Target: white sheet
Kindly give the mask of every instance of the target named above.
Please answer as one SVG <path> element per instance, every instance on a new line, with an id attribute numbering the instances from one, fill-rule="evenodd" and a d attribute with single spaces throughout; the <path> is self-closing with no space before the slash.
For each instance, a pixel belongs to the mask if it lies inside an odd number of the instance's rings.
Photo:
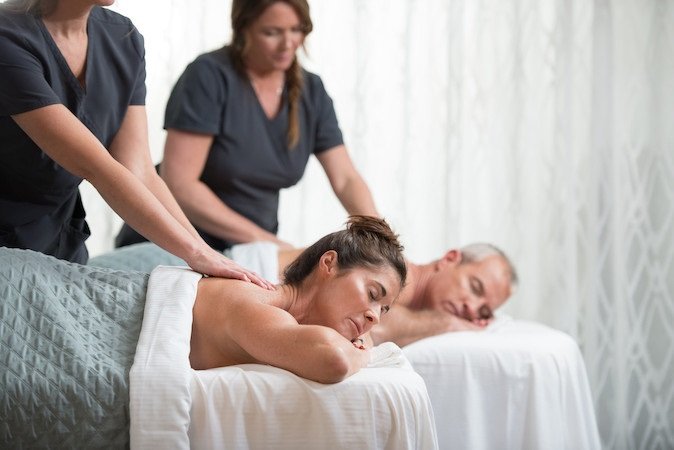
<path id="1" fill-rule="evenodd" d="M 539 324 L 502 317 L 484 331 L 448 333 L 419 341 L 404 348 L 404 353 L 426 383 L 435 414 L 440 449 L 547 449 L 600 449 L 600 441 L 584 363 L 576 342 L 569 335 Z"/>
<path id="2" fill-rule="evenodd" d="M 225 449 L 269 448 L 306 449 L 327 448 L 350 449 L 429 449 L 438 448 L 432 411 L 426 388 L 420 376 L 413 371 L 399 348 L 393 345 L 381 346 L 374 353 L 373 367 L 362 370 L 342 383 L 325 385 L 303 379 L 281 369 L 263 365 L 250 364 L 195 372 L 189 365 L 189 341 L 191 333 L 191 312 L 200 275 L 185 269 L 160 267 L 151 272 L 144 319 L 136 356 L 130 375 L 131 391 L 131 448 L 191 448 Z"/>
<path id="3" fill-rule="evenodd" d="M 160 266 L 152 272 L 149 282 L 142 327 L 133 364 L 130 370 L 130 447 L 140 449 L 182 449 L 189 448 L 188 430 L 190 423 L 191 392 L 190 387 L 194 373 L 189 364 L 190 341 L 192 324 L 192 309 L 196 295 L 197 284 L 202 276 L 186 268 L 169 268 Z"/>

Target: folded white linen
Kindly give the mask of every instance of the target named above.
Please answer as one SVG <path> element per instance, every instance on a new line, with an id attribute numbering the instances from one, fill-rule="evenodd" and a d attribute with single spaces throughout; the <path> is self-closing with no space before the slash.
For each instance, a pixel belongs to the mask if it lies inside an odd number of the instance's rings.
<path id="1" fill-rule="evenodd" d="M 183 268 L 159 267 L 152 272 L 149 283 L 144 320 L 135 360 L 130 374 L 131 390 L 131 448 L 169 448 L 247 449 L 251 448 L 304 449 L 330 448 L 343 449 L 436 449 L 437 441 L 432 409 L 426 388 L 420 376 L 412 370 L 399 348 L 392 344 L 373 351 L 375 367 L 364 369 L 339 384 L 326 385 L 310 381 L 278 368 L 255 363 L 201 371 L 192 370 L 189 365 L 189 345 L 191 334 L 191 312 L 200 275 Z"/>
<path id="2" fill-rule="evenodd" d="M 589 385 L 582 356 L 575 341 L 568 335 L 538 323 L 515 320 L 502 315 L 484 331 L 447 333 L 418 341 L 404 348 L 403 352 L 426 383 L 433 406 L 440 448 L 465 449 L 520 449 L 524 448 L 557 449 L 600 449 L 600 442 Z"/>
<path id="3" fill-rule="evenodd" d="M 149 280 L 143 322 L 130 375 L 130 448 L 146 449 L 159 448 L 164 449 L 189 448 L 188 430 L 190 422 L 190 382 L 195 373 L 189 365 L 190 342 L 192 323 L 192 310 L 196 296 L 197 285 L 201 275 L 186 268 L 160 266 L 153 270 Z"/>
<path id="4" fill-rule="evenodd" d="M 386 342 L 374 347 L 370 351 L 370 360 L 367 368 L 386 367 L 397 367 L 409 369 L 411 370 L 412 368 L 409 362 L 403 353 L 402 349 L 392 342 Z"/>

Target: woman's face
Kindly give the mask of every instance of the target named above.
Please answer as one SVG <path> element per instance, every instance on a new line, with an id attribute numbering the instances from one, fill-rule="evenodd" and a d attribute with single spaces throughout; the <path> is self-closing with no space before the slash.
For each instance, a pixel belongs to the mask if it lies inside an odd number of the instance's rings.
<path id="1" fill-rule="evenodd" d="M 304 36 L 299 16 L 289 4 L 280 1 L 274 3 L 265 9 L 262 13 L 246 30 L 247 51 L 245 55 L 246 65 L 253 69 L 266 72 L 271 71 L 286 71 L 291 65 L 295 57 L 297 48 L 303 44 Z"/>
<path id="2" fill-rule="evenodd" d="M 382 315 L 386 313 L 394 300 L 400 292 L 400 279 L 396 271 L 390 266 L 378 268 L 361 267 L 341 271 L 337 270 L 330 275 L 322 286 L 314 300 L 315 309 L 309 320 L 314 324 L 327 326 L 334 329 L 347 339 L 352 340 L 367 332 L 380 321 Z"/>

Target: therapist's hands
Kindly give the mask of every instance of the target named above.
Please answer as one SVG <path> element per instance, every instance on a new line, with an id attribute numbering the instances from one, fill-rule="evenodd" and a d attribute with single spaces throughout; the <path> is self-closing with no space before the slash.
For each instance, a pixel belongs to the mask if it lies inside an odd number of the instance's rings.
<path id="1" fill-rule="evenodd" d="M 251 282 L 265 289 L 274 290 L 276 286 L 257 274 L 240 266 L 235 262 L 225 256 L 204 243 L 194 254 L 195 255 L 185 261 L 195 271 L 206 275 L 234 279 Z"/>

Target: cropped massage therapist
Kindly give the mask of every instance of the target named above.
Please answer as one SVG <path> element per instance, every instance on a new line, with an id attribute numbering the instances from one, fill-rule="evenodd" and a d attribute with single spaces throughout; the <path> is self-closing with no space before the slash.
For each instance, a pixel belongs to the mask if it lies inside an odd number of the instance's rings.
<path id="1" fill-rule="evenodd" d="M 78 187 L 82 179 L 87 179 L 118 214 L 146 237 L 187 262 L 194 270 L 206 274 L 250 280 L 266 287 L 268 283 L 210 248 L 191 225 L 166 186 L 153 169 L 149 151 L 145 106 L 145 66 L 143 38 L 128 18 L 101 7 L 111 5 L 114 0 L 9 0 L 0 5 L 0 246 L 31 249 L 73 262 L 86 263 L 88 256 L 85 244 L 89 231 Z"/>
<path id="2" fill-rule="evenodd" d="M 188 217 L 209 244 L 220 251 L 237 243 L 261 240 L 277 242 L 282 248 L 290 246 L 277 238 L 279 197 L 280 189 L 295 185 L 301 178 L 311 155 L 315 155 L 322 166 L 337 197 L 349 214 L 378 215 L 369 189 L 353 164 L 345 147 L 332 102 L 319 77 L 302 69 L 295 54 L 313 28 L 307 0 L 233 0 L 231 18 L 233 38 L 230 45 L 200 56 L 188 66 L 174 87 L 166 108 L 165 121 L 167 136 L 161 174 Z M 130 227 L 125 226 L 117 237 L 118 247 L 140 241 Z"/>

